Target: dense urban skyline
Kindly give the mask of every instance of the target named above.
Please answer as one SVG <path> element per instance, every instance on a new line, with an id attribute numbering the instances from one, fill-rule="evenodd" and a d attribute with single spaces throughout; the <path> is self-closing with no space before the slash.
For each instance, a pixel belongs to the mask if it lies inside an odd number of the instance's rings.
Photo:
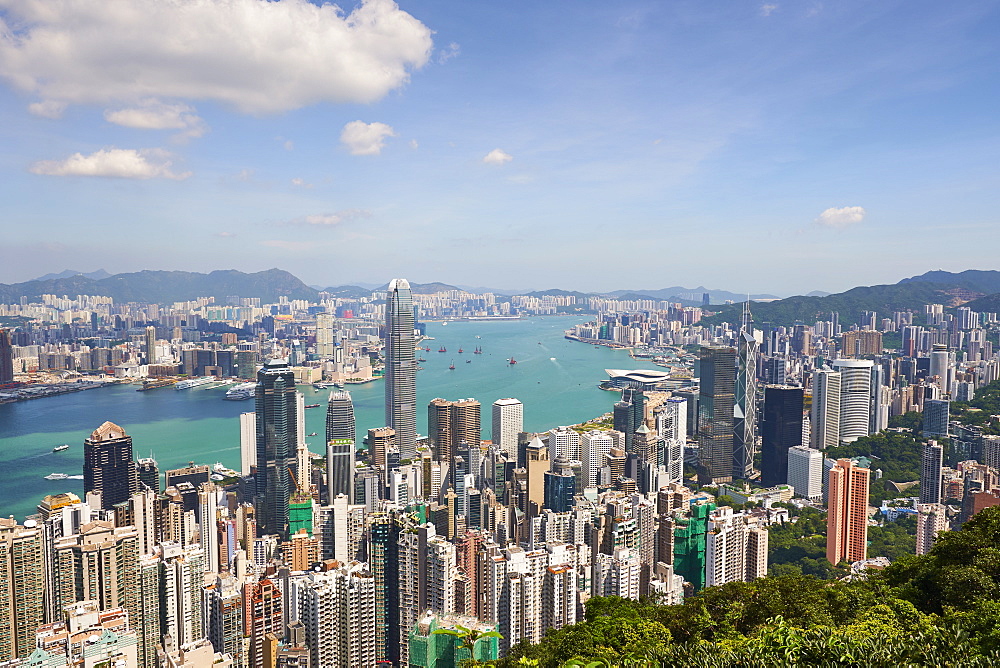
<path id="1" fill-rule="evenodd" d="M 434 280 L 515 288 L 562 284 L 585 290 L 697 283 L 785 294 L 814 289 L 830 291 L 893 281 L 931 269 L 993 268 L 996 241 L 997 55 L 995 2 L 933 3 L 654 2 L 546 4 L 516 2 L 498 6 L 377 1 L 344 4 L 344 15 L 303 2 L 209 1 L 177 6 L 133 0 L 134 12 L 76 0 L 65 0 L 44 13 L 33 0 L 17 0 L 0 13 L 9 32 L 0 42 L 0 108 L 4 116 L 5 245 L 0 252 L 0 281 L 12 282 L 69 267 L 90 271 L 106 264 L 104 239 L 116 239 L 116 272 L 148 268 L 208 271 L 220 263 L 246 270 L 286 265 L 311 284 L 382 280 L 384 266 L 419 283 Z M 170 50 L 171 26 L 193 26 L 190 57 Z M 746 261 L 767 256 L 779 271 L 747 273 Z M 124 60 L 144 67 L 141 83 L 127 69 L 103 66 Z M 592 267 L 615 266 L 614 282 Z M 711 241 L 711 254 L 688 251 Z M 230 67 L 231 53 L 247 66 Z M 66 45 L 55 56 L 53 38 Z"/>

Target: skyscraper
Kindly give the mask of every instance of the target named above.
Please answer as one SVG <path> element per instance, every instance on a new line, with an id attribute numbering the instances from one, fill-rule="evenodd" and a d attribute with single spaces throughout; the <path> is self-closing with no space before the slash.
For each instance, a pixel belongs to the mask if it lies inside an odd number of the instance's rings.
<path id="1" fill-rule="evenodd" d="M 288 538 L 288 507 L 292 484 L 290 470 L 296 463 L 298 425 L 297 397 L 293 372 L 283 360 L 271 360 L 258 372 L 256 394 L 256 440 L 257 448 L 256 501 L 255 505 L 261 534 L 278 534 L 283 540 Z"/>
<path id="2" fill-rule="evenodd" d="M 467 443 L 471 446 L 478 447 L 481 441 L 481 404 L 472 398 L 455 401 L 448 401 L 437 397 L 428 404 L 428 437 L 434 448 L 437 459 L 442 462 L 451 462 L 463 442 Z"/>
<path id="3" fill-rule="evenodd" d="M 346 391 L 330 393 L 326 417 L 326 467 L 328 498 L 330 502 L 338 495 L 342 494 L 353 499 L 353 477 L 355 462 L 356 430 L 353 403 L 350 393 Z"/>
<path id="4" fill-rule="evenodd" d="M 867 514 L 869 490 L 869 470 L 855 465 L 848 459 L 839 459 L 830 471 L 828 481 L 829 496 L 828 511 L 827 558 L 834 566 L 842 561 L 853 562 L 864 560 L 867 554 Z"/>
<path id="5" fill-rule="evenodd" d="M 13 382 L 13 351 L 10 333 L 8 330 L 0 329 L 0 384 Z"/>
<path id="6" fill-rule="evenodd" d="M 518 435 L 523 429 L 523 403 L 515 398 L 506 398 L 495 401 L 492 408 L 492 432 L 491 436 L 493 443 L 506 453 L 512 454 L 517 453 Z"/>
<path id="7" fill-rule="evenodd" d="M 706 586 L 715 586 L 737 581 L 752 581 L 765 576 L 767 571 L 768 533 L 766 527 L 761 526 L 758 520 L 743 514 L 734 514 L 732 508 L 725 506 L 711 512 L 709 520 L 709 527 L 706 538 Z"/>
<path id="8" fill-rule="evenodd" d="M 153 326 L 147 326 L 145 330 L 145 348 L 144 352 L 146 365 L 156 363 L 156 328 Z"/>
<path id="9" fill-rule="evenodd" d="M 944 451 L 943 447 L 937 441 L 931 440 L 923 445 L 921 456 L 920 497 L 920 504 L 938 504 L 942 502 L 942 474 Z"/>
<path id="10" fill-rule="evenodd" d="M 813 374 L 812 399 L 812 411 L 810 423 L 810 429 L 812 445 L 815 449 L 820 450 L 839 445 L 840 439 L 841 383 L 841 373 L 825 368 L 816 370 Z"/>
<path id="11" fill-rule="evenodd" d="M 767 386 L 764 391 L 764 401 L 761 428 L 761 483 L 767 487 L 787 482 L 788 472 L 788 449 L 801 444 L 804 390 L 799 387 L 777 386 Z"/>
<path id="12" fill-rule="evenodd" d="M 687 400 L 677 397 L 672 397 L 654 412 L 656 423 L 656 433 L 662 441 L 660 462 L 667 475 L 667 483 L 683 483 L 684 453 L 687 437 Z"/>
<path id="13" fill-rule="evenodd" d="M 736 349 L 729 347 L 703 346 L 700 351 L 700 385 L 698 422 L 700 438 L 698 475 L 700 484 L 709 484 L 732 481 L 734 473 L 733 468 L 734 456 L 733 451 L 736 366 Z"/>
<path id="14" fill-rule="evenodd" d="M 787 449 L 787 483 L 792 486 L 796 495 L 815 501 L 822 500 L 823 457 L 821 452 L 805 445 L 798 445 Z"/>
<path id="15" fill-rule="evenodd" d="M 750 478 L 753 472 L 754 457 L 757 449 L 758 432 L 757 387 L 758 345 L 753 333 L 749 314 L 749 310 L 745 310 L 743 328 L 739 335 L 738 362 L 735 386 L 733 458 L 733 473 L 735 477 Z"/>
<path id="16" fill-rule="evenodd" d="M 388 285 L 386 301 L 385 346 L 385 413 L 387 426 L 394 429 L 401 459 L 413 460 L 416 456 L 416 392 L 415 388 L 416 370 L 413 303 L 409 285 L 405 279 L 393 279 Z"/>
<path id="17" fill-rule="evenodd" d="M 949 433 L 950 401 L 946 399 L 929 399 L 924 402 L 924 407 L 922 419 L 922 436 L 929 437 L 935 438 L 940 437 L 947 438 Z"/>
<path id="18" fill-rule="evenodd" d="M 42 531 L 34 520 L 26 520 L 23 526 L 19 526 L 14 519 L 0 518 L 0 661 L 4 662 L 19 657 L 27 657 L 35 648 L 35 631 L 44 621 L 43 595 L 44 591 L 43 544 Z"/>
<path id="19" fill-rule="evenodd" d="M 117 504 L 127 501 L 131 495 L 138 490 L 138 478 L 136 466 L 133 461 L 132 440 L 121 427 L 107 420 L 84 441 L 84 492 L 96 491 L 101 493 L 102 509 L 111 509 Z"/>
<path id="20" fill-rule="evenodd" d="M 833 362 L 833 369 L 841 374 L 840 423 L 840 442 L 852 442 L 860 437 L 868 435 L 871 419 L 871 379 L 873 362 L 869 360 L 856 360 L 838 359 Z"/>
<path id="21" fill-rule="evenodd" d="M 257 460 L 256 413 L 252 412 L 247 412 L 240 415 L 241 471 L 241 475 L 246 476 L 250 475 L 251 469 L 256 466 Z"/>
<path id="22" fill-rule="evenodd" d="M 916 547 L 915 553 L 919 555 L 926 554 L 930 549 L 937 534 L 948 529 L 946 507 L 939 503 L 919 503 L 917 507 L 917 524 Z"/>

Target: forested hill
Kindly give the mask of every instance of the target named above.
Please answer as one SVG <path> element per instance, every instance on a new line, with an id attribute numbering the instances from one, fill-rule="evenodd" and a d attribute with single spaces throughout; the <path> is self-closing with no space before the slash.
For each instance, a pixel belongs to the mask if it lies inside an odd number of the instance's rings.
<path id="1" fill-rule="evenodd" d="M 210 296 L 222 304 L 228 296 L 260 297 L 263 303 L 276 302 L 281 295 L 293 299 L 317 299 L 318 292 L 290 273 L 279 269 L 272 269 L 251 274 L 233 270 L 219 270 L 207 274 L 181 271 L 146 271 L 118 274 L 97 280 L 80 275 L 65 278 L 31 281 L 14 284 L 0 284 L 0 303 L 16 303 L 23 296 L 34 301 L 44 294 L 75 296 L 81 294 L 112 297 L 116 302 L 148 302 L 165 304 Z"/>
<path id="2" fill-rule="evenodd" d="M 751 307 L 754 323 L 768 322 L 774 325 L 792 326 L 796 321 L 811 325 L 818 320 L 829 320 L 831 312 L 838 312 L 841 323 L 851 323 L 860 321 L 863 311 L 876 311 L 880 317 L 889 317 L 893 311 L 912 310 L 922 314 L 924 304 L 939 303 L 951 306 L 956 304 L 955 298 L 950 292 L 956 290 L 954 285 L 921 282 L 909 282 L 899 284 L 856 287 L 845 292 L 823 296 L 798 296 L 770 302 L 752 302 Z M 738 323 L 743 308 L 742 303 L 724 306 L 713 317 L 702 319 L 701 324 L 717 324 L 721 322 Z"/>

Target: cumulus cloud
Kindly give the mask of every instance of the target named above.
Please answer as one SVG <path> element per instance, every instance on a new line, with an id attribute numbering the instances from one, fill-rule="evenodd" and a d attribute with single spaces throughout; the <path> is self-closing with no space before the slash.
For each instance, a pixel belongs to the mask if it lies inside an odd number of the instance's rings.
<path id="1" fill-rule="evenodd" d="M 439 51 L 437 60 L 438 64 L 444 64 L 449 60 L 456 57 L 460 54 L 460 45 L 455 42 L 450 43 L 446 49 Z"/>
<path id="2" fill-rule="evenodd" d="M 148 98 L 218 101 L 248 113 L 278 113 L 320 102 L 369 103 L 406 84 L 412 71 L 425 65 L 433 50 L 432 31 L 391 0 L 364 0 L 347 15 L 335 3 L 314 4 L 306 0 L 173 0 L 119 0 L 110 3 L 87 0 L 3 0 L 4 16 L 0 21 L 0 75 L 17 88 L 37 96 L 42 103 L 81 104 L 123 104 Z"/>
<path id="3" fill-rule="evenodd" d="M 362 121 L 358 120 L 347 123 L 344 127 L 340 139 L 341 143 L 349 150 L 352 155 L 379 155 L 387 138 L 397 136 L 393 128 L 387 124 L 376 122 L 367 124 Z"/>
<path id="4" fill-rule="evenodd" d="M 482 161 L 487 164 L 500 165 L 511 161 L 513 157 L 502 149 L 496 148 L 483 157 Z"/>
<path id="5" fill-rule="evenodd" d="M 57 119 L 61 118 L 66 108 L 66 103 L 53 100 L 38 102 L 29 104 L 28 109 L 31 114 L 42 117 L 52 119 Z"/>
<path id="6" fill-rule="evenodd" d="M 859 223 L 863 221 L 867 212 L 863 207 L 857 206 L 850 206 L 852 207 L 829 208 L 823 211 L 815 221 L 823 226 L 836 229 L 842 229 Z"/>
<path id="7" fill-rule="evenodd" d="M 104 118 L 109 122 L 129 128 L 159 130 L 181 130 L 181 136 L 190 138 L 199 137 L 208 129 L 203 120 L 194 113 L 194 108 L 184 103 L 168 104 L 155 99 L 147 99 L 140 102 L 137 106 L 105 111 Z"/>
<path id="8" fill-rule="evenodd" d="M 766 4 L 761 5 L 759 10 L 761 15 L 765 17 L 768 17 L 778 9 L 778 4 Z"/>
<path id="9" fill-rule="evenodd" d="M 182 181 L 190 176 L 191 172 L 177 173 L 171 171 L 171 155 L 161 149 L 119 149 L 114 147 L 100 150 L 88 155 L 76 153 L 63 160 L 47 160 L 34 163 L 28 170 L 35 174 L 54 176 L 86 176 L 137 179 L 164 178 Z"/>

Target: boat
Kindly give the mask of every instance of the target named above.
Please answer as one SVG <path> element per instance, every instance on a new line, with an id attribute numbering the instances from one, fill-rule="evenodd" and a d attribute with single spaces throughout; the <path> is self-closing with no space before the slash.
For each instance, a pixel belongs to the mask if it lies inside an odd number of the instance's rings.
<path id="1" fill-rule="evenodd" d="M 454 370 L 456 368 L 454 364 L 454 362 L 453 360 L 451 364 L 449 367 L 450 370 Z"/>
<path id="2" fill-rule="evenodd" d="M 464 352 L 462 348 L 459 348 L 458 351 L 459 354 L 462 354 Z"/>
<path id="3" fill-rule="evenodd" d="M 174 386 L 174 390 L 183 390 L 215 382 L 216 378 L 213 376 L 207 376 L 205 377 L 188 379 L 177 382 Z"/>
<path id="4" fill-rule="evenodd" d="M 318 404 L 308 404 L 303 407 L 307 409 L 315 408 L 320 406 L 320 404 L 316 403 Z"/>
<path id="5" fill-rule="evenodd" d="M 512 365 L 518 364 L 517 363 L 517 362 L 514 358 L 510 358 L 509 360 L 509 364 Z"/>
<path id="6" fill-rule="evenodd" d="M 309 437 L 314 437 L 318 434 L 316 432 L 312 432 L 307 435 Z"/>
<path id="7" fill-rule="evenodd" d="M 70 476 L 63 473 L 52 473 L 43 477 L 47 480 L 66 480 Z"/>
<path id="8" fill-rule="evenodd" d="M 468 364 L 471 363 L 472 360 L 471 359 L 467 359 L 465 362 Z"/>
<path id="9" fill-rule="evenodd" d="M 481 347 L 479 347 L 477 346 L 475 350 L 474 349 L 473 354 L 479 355 L 483 354 L 482 353 Z"/>
<path id="10" fill-rule="evenodd" d="M 442 346 L 438 351 L 439 353 L 443 353 L 447 352 L 447 350 L 446 348 Z"/>
<path id="11" fill-rule="evenodd" d="M 246 383 L 242 383 L 229 388 L 223 398 L 224 400 L 237 401 L 247 400 L 255 397 L 257 384 L 254 382 L 248 382 Z"/>
<path id="12" fill-rule="evenodd" d="M 68 444 L 65 444 L 54 447 L 52 450 L 53 453 L 67 450 L 70 446 Z"/>
<path id="13" fill-rule="evenodd" d="M 426 360 L 425 358 L 421 357 L 416 361 L 421 362 L 425 362 Z"/>

